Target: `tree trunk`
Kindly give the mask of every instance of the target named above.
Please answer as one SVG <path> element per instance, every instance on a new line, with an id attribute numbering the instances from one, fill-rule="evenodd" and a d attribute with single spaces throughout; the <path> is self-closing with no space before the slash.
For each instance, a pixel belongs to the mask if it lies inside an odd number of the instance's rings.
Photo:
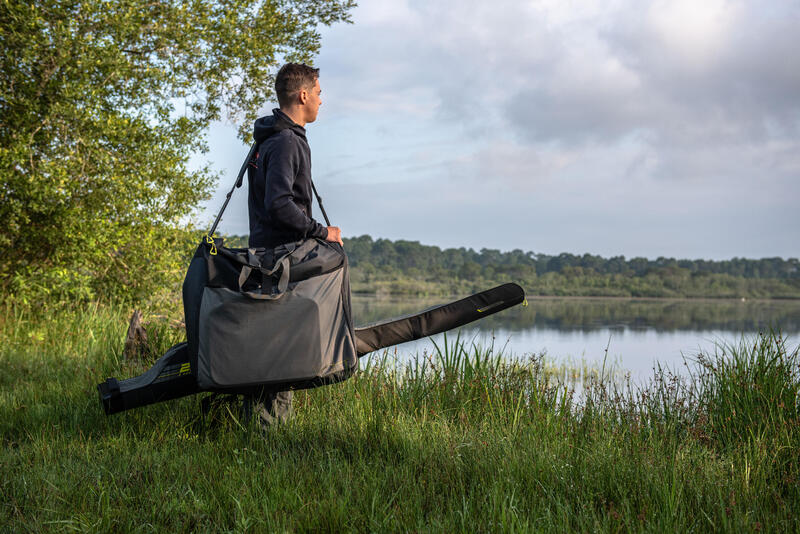
<path id="1" fill-rule="evenodd" d="M 145 328 L 142 324 L 142 313 L 138 310 L 134 310 L 132 315 L 127 333 L 123 355 L 125 359 L 144 360 L 150 352 L 147 339 L 147 333 Z"/>

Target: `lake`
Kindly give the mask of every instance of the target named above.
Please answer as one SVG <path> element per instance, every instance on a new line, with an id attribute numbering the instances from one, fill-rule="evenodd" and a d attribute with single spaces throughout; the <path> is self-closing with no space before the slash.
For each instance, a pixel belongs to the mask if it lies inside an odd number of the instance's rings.
<path id="1" fill-rule="evenodd" d="M 545 353 L 548 362 L 601 368 L 608 347 L 607 369 L 612 364 L 619 370 L 629 371 L 634 380 L 649 377 L 656 362 L 677 372 L 684 372 L 684 357 L 691 358 L 703 350 L 713 352 L 716 343 L 735 343 L 744 335 L 753 335 L 768 328 L 779 328 L 794 347 L 800 339 L 800 300 L 630 299 L 606 298 L 558 298 L 534 297 L 527 300 L 528 306 L 519 305 L 466 326 L 460 330 L 461 338 L 487 346 L 493 342 L 496 349 L 505 346 L 504 354 L 510 358 L 526 359 L 535 354 Z M 352 305 L 356 324 L 360 325 L 421 310 L 454 299 L 382 299 L 374 297 L 354 295 Z M 390 351 L 403 361 L 433 348 L 430 338 L 395 346 Z M 432 337 L 441 345 L 442 334 Z M 449 333 L 448 339 L 455 337 L 455 333 Z"/>

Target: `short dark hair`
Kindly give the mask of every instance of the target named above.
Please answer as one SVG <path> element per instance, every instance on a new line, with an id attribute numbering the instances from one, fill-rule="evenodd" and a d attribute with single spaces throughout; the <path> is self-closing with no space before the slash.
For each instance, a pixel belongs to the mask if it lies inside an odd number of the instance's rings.
<path id="1" fill-rule="evenodd" d="M 279 104 L 281 107 L 290 105 L 294 96 L 302 89 L 312 87 L 319 76 L 319 69 L 307 65 L 303 63 L 287 63 L 281 67 L 277 74 L 275 81 L 275 90 Z"/>

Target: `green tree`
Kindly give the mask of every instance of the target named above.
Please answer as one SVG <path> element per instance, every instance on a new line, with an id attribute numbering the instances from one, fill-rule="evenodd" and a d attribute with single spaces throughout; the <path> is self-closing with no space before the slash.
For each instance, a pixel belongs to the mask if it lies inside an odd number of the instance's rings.
<path id="1" fill-rule="evenodd" d="M 186 249 L 179 229 L 210 191 L 215 178 L 207 169 L 195 171 L 187 167 L 192 153 L 208 151 L 204 134 L 211 121 L 227 117 L 242 125 L 242 138 L 259 108 L 271 100 L 275 69 L 283 60 L 310 61 L 321 45 L 317 27 L 347 20 L 355 0 L 195 0 L 191 2 L 128 0 L 6 0 L 0 6 L 0 218 L 5 226 L 0 235 L 0 290 L 27 296 L 141 298 L 157 286 L 176 282 Z"/>

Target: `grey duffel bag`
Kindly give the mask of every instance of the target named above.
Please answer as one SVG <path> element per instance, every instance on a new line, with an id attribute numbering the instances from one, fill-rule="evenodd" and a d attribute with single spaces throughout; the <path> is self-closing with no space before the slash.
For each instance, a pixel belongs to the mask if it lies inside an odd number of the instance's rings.
<path id="1" fill-rule="evenodd" d="M 340 245 L 315 238 L 280 246 L 275 249 L 227 249 L 220 238 L 201 242 L 190 265 L 184 285 L 184 303 L 191 366 L 201 390 L 244 392 L 256 387 L 269 386 L 279 389 L 307 388 L 338 382 L 352 375 L 358 362 L 350 303 L 350 292 L 347 259 Z"/>

